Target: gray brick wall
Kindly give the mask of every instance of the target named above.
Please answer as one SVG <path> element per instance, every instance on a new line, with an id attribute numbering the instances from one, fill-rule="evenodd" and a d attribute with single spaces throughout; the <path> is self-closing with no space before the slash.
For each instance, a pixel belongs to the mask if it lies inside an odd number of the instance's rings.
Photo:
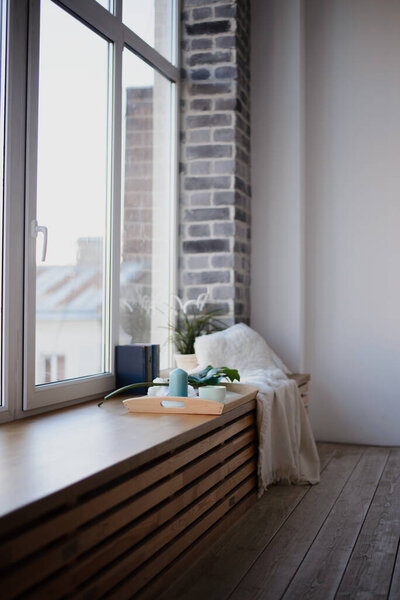
<path id="1" fill-rule="evenodd" d="M 181 165 L 180 229 L 180 295 L 185 299 L 196 298 L 200 293 L 208 292 L 212 303 L 218 305 L 225 314 L 227 324 L 241 321 L 249 323 L 250 311 L 249 289 L 250 285 L 250 117 L 249 113 L 250 95 L 249 53 L 250 39 L 250 0 L 183 0 L 182 28 Z"/>

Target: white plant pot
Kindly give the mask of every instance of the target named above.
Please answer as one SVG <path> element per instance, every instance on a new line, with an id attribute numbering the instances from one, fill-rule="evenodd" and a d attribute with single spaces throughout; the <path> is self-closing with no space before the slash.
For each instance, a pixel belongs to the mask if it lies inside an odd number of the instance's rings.
<path id="1" fill-rule="evenodd" d="M 196 354 L 175 354 L 175 358 L 176 366 L 188 372 L 192 371 L 199 366 L 197 361 Z"/>

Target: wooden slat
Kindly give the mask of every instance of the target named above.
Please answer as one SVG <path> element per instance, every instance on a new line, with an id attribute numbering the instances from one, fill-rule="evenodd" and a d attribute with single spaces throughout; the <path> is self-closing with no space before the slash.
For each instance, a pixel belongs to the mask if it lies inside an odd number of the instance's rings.
<path id="1" fill-rule="evenodd" d="M 365 452 L 337 500 L 327 519 L 322 527 L 283 597 L 288 600 L 292 598 L 333 598 L 338 587 L 343 573 L 370 505 L 387 460 L 390 451 L 383 448 L 369 448 Z M 353 598 L 358 596 L 349 596 Z"/>
<path id="2" fill-rule="evenodd" d="M 185 573 L 181 573 L 181 577 L 166 590 L 159 600 L 186 600 L 190 589 L 190 600 L 226 600 L 234 590 L 240 581 L 289 516 L 296 508 L 308 492 L 311 486 L 273 486 L 264 495 L 262 499 L 253 506 L 244 519 L 227 533 L 221 536 L 209 549 L 204 557 L 199 560 L 197 564 Z M 325 443 L 317 445 L 320 457 L 321 471 L 322 473 L 338 449 L 338 445 Z"/>
<path id="3" fill-rule="evenodd" d="M 249 460 L 253 459 L 253 470 L 256 470 L 254 459 L 256 449 L 253 443 L 226 460 L 223 464 L 215 468 L 180 494 L 147 515 L 137 520 L 129 527 L 121 528 L 133 521 L 138 515 L 148 511 L 162 500 L 168 497 L 168 483 L 174 483 L 172 490 L 177 491 L 178 487 L 174 477 L 165 484 L 159 488 L 156 488 L 150 493 L 155 496 L 150 504 L 146 495 L 135 501 L 122 512 L 118 511 L 98 522 L 87 529 L 77 533 L 68 543 L 78 549 L 76 555 L 86 552 L 96 543 L 103 541 L 112 533 L 119 531 L 109 541 L 96 548 L 85 558 L 79 559 L 74 565 L 40 588 L 39 595 L 56 597 L 57 589 L 63 589 L 65 593 L 73 591 L 76 586 L 131 548 L 182 510 Z M 65 553 L 69 547 L 65 544 L 42 554 L 22 567 L 13 575 L 6 576 L 2 582 L 4 589 L 12 589 L 19 592 L 24 590 L 71 561 Z M 193 465 L 196 470 L 188 469 L 190 480 L 194 480 L 198 472 L 197 465 Z M 226 454 L 231 444 L 227 443 L 223 448 Z M 243 438 L 249 434 L 243 434 Z"/>
<path id="4" fill-rule="evenodd" d="M 18 536 L 3 544 L 0 551 L 0 564 L 5 565 L 19 560 L 66 534 L 72 530 L 81 526 L 88 521 L 110 509 L 149 486 L 204 454 L 255 423 L 255 413 L 249 413 L 204 438 L 185 449 L 163 460 L 146 470 L 85 502 L 79 503 L 79 505 L 33 528 L 28 532 L 24 531 Z"/>
<path id="5" fill-rule="evenodd" d="M 370 597 L 375 598 L 384 598 L 388 596 L 391 578 L 400 537 L 400 449 L 392 449 L 387 463 L 372 503 L 353 551 L 336 596 L 339 599 L 354 599 Z M 399 583 L 394 576 L 391 592 L 391 598 L 400 598 L 400 588 Z"/>
<path id="6" fill-rule="evenodd" d="M 129 600 L 137 592 L 154 578 L 159 573 L 170 564 L 183 552 L 219 520 L 238 502 L 248 494 L 255 490 L 257 481 L 255 476 L 245 482 L 231 493 L 211 511 L 209 512 L 192 527 L 185 532 L 163 551 L 157 555 L 154 559 L 149 561 L 139 572 L 129 577 L 117 588 L 110 593 L 110 597 L 120 600 Z"/>
<path id="7" fill-rule="evenodd" d="M 245 598 L 273 600 L 282 596 L 318 532 L 332 508 L 338 495 L 343 488 L 363 454 L 365 448 L 348 446 L 336 453 L 326 468 L 320 483 L 310 489 L 294 513 L 289 517 L 270 543 L 257 559 L 231 596 L 232 600 L 241 600 Z"/>
<path id="8" fill-rule="evenodd" d="M 96 598 L 108 591 L 125 579 L 127 575 L 142 565 L 145 561 L 150 559 L 160 550 L 190 526 L 205 513 L 211 509 L 235 488 L 243 482 L 249 475 L 253 475 L 253 483 L 255 479 L 256 465 L 254 461 L 246 464 L 200 500 L 189 506 L 187 510 L 179 515 L 179 519 L 175 519 L 167 526 L 159 530 L 146 541 L 141 543 L 136 549 L 114 563 L 113 567 L 97 575 L 94 584 L 84 587 L 81 592 L 75 594 L 75 599 L 79 600 L 87 597 Z M 162 568 L 162 559 L 158 555 L 154 560 L 154 566 L 150 564 L 150 570 L 155 573 L 159 572 Z M 144 572 L 149 571 L 149 565 L 142 568 L 134 578 L 135 584 L 145 577 Z M 168 559 L 170 550 L 168 549 L 163 552 Z"/>
<path id="9" fill-rule="evenodd" d="M 160 598 L 160 594 L 175 580 L 193 564 L 205 551 L 213 546 L 225 532 L 229 530 L 237 522 L 241 520 L 248 510 L 252 508 L 256 503 L 257 496 L 255 491 L 246 496 L 243 500 L 238 503 L 212 527 L 188 548 L 163 571 L 160 576 L 155 577 L 150 584 L 137 595 L 138 600 L 152 600 Z M 197 584 L 193 579 L 186 590 L 185 600 L 188 598 L 187 590 L 190 589 L 190 595 Z M 173 595 L 167 594 L 168 600 L 176 599 Z"/>

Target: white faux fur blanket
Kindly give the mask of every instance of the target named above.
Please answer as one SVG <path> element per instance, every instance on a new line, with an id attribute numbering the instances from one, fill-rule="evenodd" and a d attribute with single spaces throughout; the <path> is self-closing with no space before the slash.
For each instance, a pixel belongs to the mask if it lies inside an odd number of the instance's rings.
<path id="1" fill-rule="evenodd" d="M 318 454 L 308 417 L 295 382 L 287 377 L 288 369 L 270 348 L 262 337 L 249 327 L 243 324 L 237 324 L 223 331 L 196 338 L 195 351 L 200 368 L 211 364 L 215 367 L 225 366 L 237 369 L 241 376 L 241 382 L 251 384 L 258 388 L 257 403 L 257 417 L 259 440 L 259 462 L 258 467 L 260 497 L 269 485 L 280 481 L 295 484 L 316 484 L 319 480 L 320 466 Z"/>

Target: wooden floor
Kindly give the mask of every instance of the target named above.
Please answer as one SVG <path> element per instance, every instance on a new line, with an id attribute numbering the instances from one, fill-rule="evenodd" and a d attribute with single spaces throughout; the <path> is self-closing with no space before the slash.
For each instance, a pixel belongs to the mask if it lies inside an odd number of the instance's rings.
<path id="1" fill-rule="evenodd" d="M 331 444 L 318 444 L 322 471 L 320 484 L 313 486 L 275 486 L 231 529 L 187 572 L 164 593 L 162 600 L 230 600 L 321 599 L 400 599 L 400 563 L 399 548 L 400 526 L 400 448 L 384 448 Z"/>

